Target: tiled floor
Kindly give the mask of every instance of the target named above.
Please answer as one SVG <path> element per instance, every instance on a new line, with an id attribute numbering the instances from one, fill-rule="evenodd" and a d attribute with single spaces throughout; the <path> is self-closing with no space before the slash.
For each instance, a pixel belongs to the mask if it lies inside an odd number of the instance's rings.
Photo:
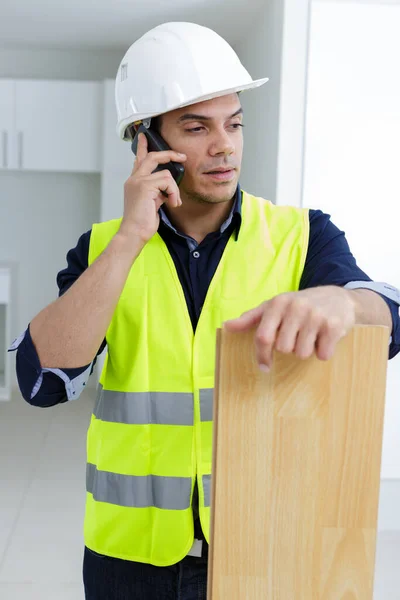
<path id="1" fill-rule="evenodd" d="M 81 580 L 81 567 L 83 546 L 82 533 L 85 490 L 85 440 L 94 398 L 94 391 L 87 389 L 79 400 L 50 409 L 35 409 L 26 404 L 17 393 L 10 403 L 0 403 L 0 600 L 84 600 Z M 400 600 L 400 531 L 394 532 L 380 532 L 378 540 L 374 600 Z"/>
<path id="2" fill-rule="evenodd" d="M 81 578 L 83 547 L 82 531 L 85 495 L 85 441 L 94 395 L 93 390 L 88 390 L 77 402 L 48 409 L 36 409 L 28 405 L 17 395 L 8 403 L 0 403 L 0 600 L 84 600 Z"/>

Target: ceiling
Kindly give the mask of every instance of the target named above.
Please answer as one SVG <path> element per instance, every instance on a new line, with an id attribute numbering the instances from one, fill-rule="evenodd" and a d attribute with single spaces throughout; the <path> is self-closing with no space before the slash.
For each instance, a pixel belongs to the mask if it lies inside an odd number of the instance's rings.
<path id="1" fill-rule="evenodd" d="M 149 29 L 163 22 L 170 21 L 192 21 L 212 28 L 233 44 L 250 33 L 251 27 L 267 0 L 67 0 L 0 0 L 0 46 L 6 47 L 75 48 L 125 48 Z"/>

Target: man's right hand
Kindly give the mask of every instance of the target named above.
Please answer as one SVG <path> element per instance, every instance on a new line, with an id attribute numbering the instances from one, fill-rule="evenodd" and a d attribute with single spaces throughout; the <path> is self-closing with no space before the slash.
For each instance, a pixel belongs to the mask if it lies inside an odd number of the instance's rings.
<path id="1" fill-rule="evenodd" d="M 171 161 L 178 162 L 183 162 L 187 159 L 185 155 L 172 151 L 148 152 L 146 136 L 141 132 L 138 142 L 137 154 L 132 173 L 124 185 L 124 213 L 119 232 L 135 237 L 145 244 L 152 238 L 158 229 L 160 220 L 158 210 L 164 202 L 172 208 L 179 207 L 182 203 L 178 187 L 169 170 L 153 172 L 160 164 L 166 164 Z M 167 196 L 162 193 L 164 191 Z"/>

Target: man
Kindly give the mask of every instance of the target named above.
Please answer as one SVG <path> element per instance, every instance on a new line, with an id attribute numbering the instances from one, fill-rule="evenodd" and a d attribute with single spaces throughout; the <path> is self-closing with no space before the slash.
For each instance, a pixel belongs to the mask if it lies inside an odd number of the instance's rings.
<path id="1" fill-rule="evenodd" d="M 306 359 L 314 353 L 322 360 L 330 359 L 338 342 L 357 323 L 384 325 L 392 330 L 390 358 L 400 351 L 400 329 L 397 291 L 389 286 L 372 282 L 358 267 L 342 234 L 322 212 L 274 205 L 242 191 L 238 185 L 243 149 L 243 116 L 238 93 L 266 81 L 253 82 L 230 47 L 212 31 L 192 24 L 174 23 L 157 27 L 131 46 L 117 74 L 116 93 L 120 136 L 130 140 L 141 122 L 156 128 L 172 150 L 149 154 L 146 135 L 140 134 L 133 172 L 126 182 L 123 219 L 95 225 L 68 254 L 68 267 L 58 274 L 60 298 L 37 315 L 18 342 L 17 371 L 22 393 L 28 402 L 44 407 L 78 397 L 99 352 L 108 347 L 98 398 L 88 434 L 87 498 L 85 528 L 84 584 L 87 600 L 153 600 L 206 598 L 207 553 L 209 537 L 213 378 L 216 328 L 224 324 L 234 332 L 255 328 L 255 351 L 261 369 L 270 369 L 273 349 Z M 185 175 L 179 187 L 168 170 L 154 171 L 172 161 L 185 165 Z"/>

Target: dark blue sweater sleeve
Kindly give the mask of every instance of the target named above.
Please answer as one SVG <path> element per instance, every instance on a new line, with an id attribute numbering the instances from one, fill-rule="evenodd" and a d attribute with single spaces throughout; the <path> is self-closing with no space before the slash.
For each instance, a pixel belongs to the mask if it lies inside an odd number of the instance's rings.
<path id="1" fill-rule="evenodd" d="M 310 226 L 310 234 L 308 250 L 304 269 L 300 284 L 300 289 L 328 285 L 335 285 L 342 286 L 354 281 L 360 281 L 371 282 L 371 278 L 359 267 L 351 251 L 344 232 L 337 228 L 332 222 L 329 215 L 319 210 L 310 210 L 309 216 Z M 392 340 L 389 351 L 389 359 L 393 357 L 400 352 L 400 328 L 399 307 L 397 303 L 380 294 L 390 309 L 393 323 L 392 334 Z"/>
<path id="2" fill-rule="evenodd" d="M 16 360 L 16 368 L 18 383 L 24 399 L 31 404 L 40 407 L 47 407 L 68 401 L 64 381 L 56 374 L 52 372 L 43 372 L 36 349 L 32 340 L 29 327 L 24 338 L 18 348 Z M 59 290 L 59 296 L 63 295 L 79 277 L 88 266 L 88 256 L 91 230 L 80 237 L 76 247 L 70 250 L 67 255 L 67 266 L 57 274 L 57 283 Z M 89 365 L 76 368 L 67 368 L 61 369 L 69 379 L 73 380 L 87 370 Z M 42 377 L 41 384 L 33 398 L 32 393 L 35 387 L 38 387 L 38 381 Z M 105 346 L 104 340 L 98 354 L 102 352 Z M 97 360 L 95 359 L 92 366 L 91 373 Z"/>

